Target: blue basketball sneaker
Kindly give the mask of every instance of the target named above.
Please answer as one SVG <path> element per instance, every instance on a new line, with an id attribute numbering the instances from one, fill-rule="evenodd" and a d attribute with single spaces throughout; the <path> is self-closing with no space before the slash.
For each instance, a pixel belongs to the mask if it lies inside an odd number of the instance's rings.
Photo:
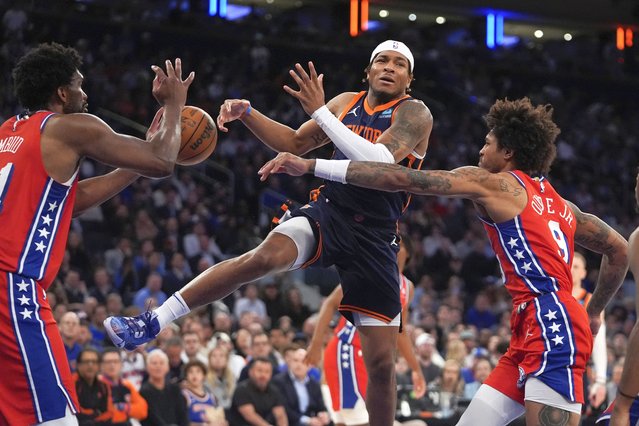
<path id="1" fill-rule="evenodd" d="M 157 314 L 151 310 L 134 317 L 108 317 L 103 323 L 107 333 L 116 346 L 131 351 L 141 345 L 154 339 L 160 331 L 160 325 L 157 318 Z"/>

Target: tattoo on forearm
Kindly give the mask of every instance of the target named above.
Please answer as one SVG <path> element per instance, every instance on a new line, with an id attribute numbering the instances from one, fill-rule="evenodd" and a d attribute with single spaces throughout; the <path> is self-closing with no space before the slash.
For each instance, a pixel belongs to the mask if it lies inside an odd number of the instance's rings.
<path id="1" fill-rule="evenodd" d="M 586 232 L 580 232 L 575 237 L 576 242 L 594 251 L 601 253 L 607 253 L 611 251 L 612 245 L 609 240 L 611 233 L 611 228 L 601 220 L 590 214 L 579 213 L 575 212 L 578 227 L 584 228 Z"/>
<path id="2" fill-rule="evenodd" d="M 545 405 L 547 406 L 542 407 L 539 413 L 539 426 L 563 426 L 568 425 L 570 418 L 570 414 L 568 411 Z"/>
<path id="3" fill-rule="evenodd" d="M 348 183 L 366 187 L 387 190 L 402 190 L 419 193 L 442 193 L 448 190 L 452 187 L 451 179 L 443 175 L 432 172 L 428 173 L 420 171 L 408 169 L 395 164 L 375 163 L 362 163 L 354 162 L 349 165 L 346 179 Z"/>

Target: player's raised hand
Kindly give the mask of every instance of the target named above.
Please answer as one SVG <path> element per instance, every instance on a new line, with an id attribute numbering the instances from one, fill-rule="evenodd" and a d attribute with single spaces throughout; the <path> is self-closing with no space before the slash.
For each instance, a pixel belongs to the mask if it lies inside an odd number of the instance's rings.
<path id="1" fill-rule="evenodd" d="M 245 99 L 228 99 L 220 106 L 220 110 L 216 120 L 219 131 L 228 132 L 228 130 L 225 126 L 226 123 L 242 118 L 252 106 L 249 101 Z"/>
<path id="2" fill-rule="evenodd" d="M 309 73 L 298 63 L 295 65 L 295 69 L 288 72 L 298 85 L 299 89 L 298 92 L 287 85 L 283 86 L 284 90 L 299 101 L 307 114 L 310 115 L 325 104 L 325 96 L 323 86 L 323 74 L 318 75 L 313 63 L 308 61 Z"/>
<path id="3" fill-rule="evenodd" d="M 185 106 L 187 94 L 189 88 L 195 77 L 195 73 L 191 72 L 185 81 L 182 78 L 182 67 L 181 58 L 176 58 L 175 65 L 169 60 L 165 60 L 166 72 L 161 68 L 155 65 L 151 67 L 155 74 L 155 77 L 152 84 L 152 92 L 154 97 L 161 105 L 174 104 L 180 106 Z"/>
<path id="4" fill-rule="evenodd" d="M 315 164 L 315 160 L 309 160 L 301 158 L 290 153 L 282 152 L 277 155 L 277 157 L 267 162 L 258 172 L 261 181 L 265 181 L 271 174 L 285 173 L 294 176 L 300 176 L 310 171 L 312 166 Z"/>

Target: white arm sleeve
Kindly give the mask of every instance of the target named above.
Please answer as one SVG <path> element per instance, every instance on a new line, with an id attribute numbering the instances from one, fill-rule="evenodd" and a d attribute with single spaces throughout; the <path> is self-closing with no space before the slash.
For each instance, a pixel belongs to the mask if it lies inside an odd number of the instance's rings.
<path id="1" fill-rule="evenodd" d="M 594 340 L 592 356 L 594 366 L 596 381 L 603 384 L 607 383 L 607 358 L 606 335 L 606 326 L 603 322 Z"/>
<path id="2" fill-rule="evenodd" d="M 324 105 L 313 113 L 311 116 L 342 153 L 348 158 L 355 161 L 374 161 L 393 164 L 395 160 L 393 155 L 384 144 L 372 143 L 356 134 L 349 129 L 336 117 L 332 114 L 326 105 Z"/>

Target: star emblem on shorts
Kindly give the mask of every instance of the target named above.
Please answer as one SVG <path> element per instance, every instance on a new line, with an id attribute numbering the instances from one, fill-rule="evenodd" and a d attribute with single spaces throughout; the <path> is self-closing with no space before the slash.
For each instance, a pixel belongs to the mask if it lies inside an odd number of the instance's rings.
<path id="1" fill-rule="evenodd" d="M 524 262 L 522 268 L 526 273 L 530 272 L 532 268 L 531 267 L 531 262 Z"/>
<path id="2" fill-rule="evenodd" d="M 23 316 L 23 320 L 27 319 L 32 319 L 31 316 L 31 314 L 34 312 L 25 308 L 20 314 Z"/>
<path id="3" fill-rule="evenodd" d="M 44 253 L 46 246 L 43 242 L 37 242 L 36 245 L 36 251 L 38 251 Z"/>
<path id="4" fill-rule="evenodd" d="M 552 333 L 558 333 L 560 329 L 561 324 L 560 324 L 553 322 L 553 324 L 549 327 Z"/>
<path id="5" fill-rule="evenodd" d="M 511 249 L 518 246 L 517 241 L 518 243 L 518 239 L 511 237 L 508 243 L 507 243 L 510 247 Z"/>
<path id="6" fill-rule="evenodd" d="M 41 234 L 38 236 L 45 238 L 45 239 L 49 237 L 50 231 L 49 231 L 44 228 L 40 228 L 42 229 L 38 229 L 39 234 Z"/>
<path id="7" fill-rule="evenodd" d="M 556 315 L 557 311 L 553 311 L 549 309 L 547 314 L 544 315 L 549 321 L 557 319 Z"/>
<path id="8" fill-rule="evenodd" d="M 29 297 L 28 299 L 25 295 L 23 295 L 19 298 L 18 299 L 20 302 L 21 306 L 26 304 L 27 305 L 28 305 L 30 301 Z"/>
<path id="9" fill-rule="evenodd" d="M 347 362 L 343 362 L 342 365 L 343 368 L 347 368 L 349 367 L 349 363 Z"/>
<path id="10" fill-rule="evenodd" d="M 48 211 L 54 211 L 58 206 L 56 201 L 52 202 L 54 203 L 48 203 L 49 205 Z"/>
<path id="11" fill-rule="evenodd" d="M 557 335 L 552 339 L 551 339 L 555 344 L 556 346 L 564 344 L 563 343 L 564 336 L 561 336 Z"/>
<path id="12" fill-rule="evenodd" d="M 42 220 L 43 220 L 45 226 L 47 226 L 51 224 L 52 218 L 47 214 L 46 216 L 42 216 Z"/>
<path id="13" fill-rule="evenodd" d="M 525 257 L 522 250 L 516 250 L 516 252 L 514 256 L 519 260 L 521 260 Z"/>
<path id="14" fill-rule="evenodd" d="M 342 359 L 344 360 L 348 360 L 349 356 L 347 353 L 343 353 L 342 355 Z"/>
<path id="15" fill-rule="evenodd" d="M 18 287 L 19 287 L 19 291 L 27 291 L 27 289 L 29 285 L 29 283 L 23 280 L 22 281 L 21 283 L 17 283 Z"/>

